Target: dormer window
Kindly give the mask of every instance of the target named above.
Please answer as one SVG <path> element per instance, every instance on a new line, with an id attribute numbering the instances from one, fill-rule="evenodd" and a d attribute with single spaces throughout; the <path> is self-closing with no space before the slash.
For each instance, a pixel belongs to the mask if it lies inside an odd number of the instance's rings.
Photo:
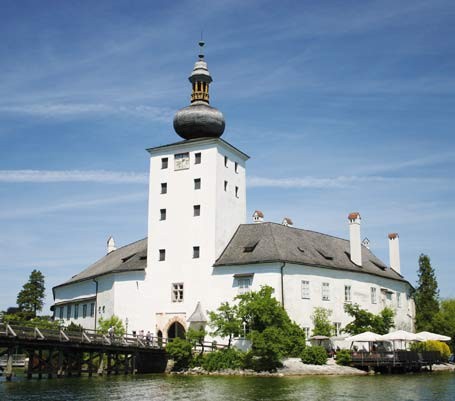
<path id="1" fill-rule="evenodd" d="M 259 241 L 252 241 L 244 246 L 244 251 L 245 253 L 249 253 L 253 252 L 257 245 Z"/>
<path id="2" fill-rule="evenodd" d="M 332 256 L 321 250 L 317 249 L 316 250 L 324 259 L 329 260 L 333 260 L 333 256 Z"/>

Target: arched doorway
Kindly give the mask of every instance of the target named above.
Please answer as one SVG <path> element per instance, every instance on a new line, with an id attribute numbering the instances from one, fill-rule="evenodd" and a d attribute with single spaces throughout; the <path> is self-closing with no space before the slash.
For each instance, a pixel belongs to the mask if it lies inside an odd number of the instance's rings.
<path id="1" fill-rule="evenodd" d="M 178 322 L 174 322 L 168 329 L 167 334 L 167 338 L 169 339 L 173 339 L 178 337 L 184 339 L 185 337 L 185 328 Z"/>

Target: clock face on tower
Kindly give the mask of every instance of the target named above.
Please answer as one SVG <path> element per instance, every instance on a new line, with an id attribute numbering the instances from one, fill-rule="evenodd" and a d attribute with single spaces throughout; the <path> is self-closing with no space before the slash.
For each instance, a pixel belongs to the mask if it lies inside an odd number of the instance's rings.
<path id="1" fill-rule="evenodd" d="M 189 153 L 187 152 L 185 153 L 175 154 L 174 157 L 174 170 L 179 170 L 188 169 L 189 167 Z"/>

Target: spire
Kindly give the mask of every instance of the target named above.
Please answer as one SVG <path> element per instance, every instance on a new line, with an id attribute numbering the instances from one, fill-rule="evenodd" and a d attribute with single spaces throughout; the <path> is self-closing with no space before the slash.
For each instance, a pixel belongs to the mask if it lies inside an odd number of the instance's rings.
<path id="1" fill-rule="evenodd" d="M 206 43 L 202 40 L 198 43 L 200 48 L 198 57 L 200 59 L 196 61 L 195 65 L 189 79 L 192 84 L 191 103 L 198 101 L 209 103 L 209 84 L 213 81 L 208 70 L 207 64 L 204 59 L 203 47 Z"/>

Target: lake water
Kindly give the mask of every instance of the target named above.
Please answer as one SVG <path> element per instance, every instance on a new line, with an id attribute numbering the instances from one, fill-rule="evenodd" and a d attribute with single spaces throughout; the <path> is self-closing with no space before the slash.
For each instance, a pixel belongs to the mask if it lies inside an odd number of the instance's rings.
<path id="1" fill-rule="evenodd" d="M 455 373 L 427 373 L 423 374 L 342 377 L 250 377 L 222 377 L 149 375 L 98 377 L 32 380 L 16 379 L 12 382 L 0 382 L 0 401 L 114 401 L 118 400 L 137 401 L 147 400 L 236 401 L 244 400 L 253 401 L 267 400 L 282 401 L 302 400 L 315 401 L 365 400 L 380 401 L 455 401 Z"/>

